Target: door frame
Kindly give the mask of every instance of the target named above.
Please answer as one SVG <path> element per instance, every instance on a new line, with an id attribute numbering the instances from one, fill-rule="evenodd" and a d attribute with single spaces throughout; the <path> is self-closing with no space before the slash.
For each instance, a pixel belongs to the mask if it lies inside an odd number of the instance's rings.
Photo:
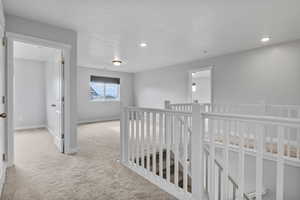
<path id="1" fill-rule="evenodd" d="M 212 65 L 208 65 L 210 66 L 205 66 L 194 69 L 188 71 L 188 87 L 187 85 L 188 96 L 187 100 L 189 103 L 193 103 L 192 100 L 192 91 L 191 87 L 192 83 L 192 73 L 193 73 L 204 71 L 208 71 L 209 69 L 210 73 L 210 77 L 211 81 L 210 79 L 211 85 L 211 101 L 212 105 L 214 101 L 214 97 L 213 93 L 214 89 L 213 80 L 213 76 L 214 66 Z"/>
<path id="2" fill-rule="evenodd" d="M 62 82 L 64 83 L 62 87 L 62 94 L 64 98 L 63 114 L 62 121 L 62 127 L 64 135 L 64 139 L 65 153 L 69 153 L 70 141 L 70 127 L 64 123 L 70 121 L 69 108 L 69 102 L 65 100 L 69 99 L 70 77 L 70 65 L 71 45 L 66 44 L 30 36 L 10 32 L 6 32 L 7 44 L 7 80 L 7 95 L 7 112 L 8 116 L 7 121 L 7 148 L 6 152 L 7 156 L 7 165 L 11 167 L 14 163 L 14 124 L 13 120 L 14 116 L 14 104 L 13 106 L 14 98 L 14 64 L 13 59 L 14 45 L 14 41 L 22 42 L 37 45 L 58 49 L 62 50 L 64 57 L 64 72 Z"/>

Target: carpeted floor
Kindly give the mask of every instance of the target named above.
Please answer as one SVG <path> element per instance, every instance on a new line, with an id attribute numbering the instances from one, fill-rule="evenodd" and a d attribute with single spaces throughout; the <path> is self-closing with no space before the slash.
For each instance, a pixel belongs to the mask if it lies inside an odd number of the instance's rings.
<path id="1" fill-rule="evenodd" d="M 127 169 L 117 162 L 119 158 L 119 122 L 106 122 L 104 123 L 98 123 L 82 125 L 78 127 L 78 138 L 80 151 L 75 155 L 66 155 L 58 153 L 52 141 L 52 139 L 45 129 L 39 129 L 17 132 L 15 139 L 15 146 L 16 155 L 15 166 L 8 170 L 7 180 L 4 186 L 2 200 L 140 200 L 170 200 L 174 198 L 169 195 L 139 176 Z"/>

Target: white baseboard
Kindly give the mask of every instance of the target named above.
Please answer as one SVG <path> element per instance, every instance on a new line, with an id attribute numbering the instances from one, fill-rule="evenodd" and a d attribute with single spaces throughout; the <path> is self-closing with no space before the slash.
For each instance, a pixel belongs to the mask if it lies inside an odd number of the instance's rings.
<path id="1" fill-rule="evenodd" d="M 15 131 L 24 130 L 35 129 L 42 128 L 46 128 L 46 125 L 33 125 L 31 126 L 22 126 L 14 128 Z"/>
<path id="2" fill-rule="evenodd" d="M 112 121 L 116 120 L 120 120 L 120 116 L 113 116 L 109 117 L 104 117 L 95 119 L 79 120 L 78 123 L 79 124 L 93 123 L 98 122 Z"/>
<path id="3" fill-rule="evenodd" d="M 48 127 L 50 126 L 47 126 L 45 127 L 52 136 L 55 137 L 54 131 L 50 128 Z"/>
<path id="4" fill-rule="evenodd" d="M 61 151 L 62 151 L 62 144 L 63 146 L 62 141 L 62 139 L 56 135 L 54 131 L 48 126 L 46 128 L 50 134 L 53 138 L 53 141 L 57 148 Z"/>
<path id="5" fill-rule="evenodd" d="M 2 169 L 1 168 L 1 172 L 0 177 L 1 175 L 0 180 L 0 199 L 2 197 L 3 189 L 4 184 L 6 179 L 6 168 L 5 163 Z"/>
<path id="6" fill-rule="evenodd" d="M 65 153 L 68 154 L 73 155 L 71 154 L 76 154 L 79 150 L 79 149 L 77 146 L 76 148 L 72 148 L 66 151 Z"/>

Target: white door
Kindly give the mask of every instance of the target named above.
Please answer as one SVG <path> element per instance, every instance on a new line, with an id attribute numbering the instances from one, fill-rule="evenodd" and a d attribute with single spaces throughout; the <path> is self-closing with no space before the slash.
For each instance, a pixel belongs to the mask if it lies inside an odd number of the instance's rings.
<path id="1" fill-rule="evenodd" d="M 6 74 L 5 65 L 5 49 L 4 45 L 1 44 L 0 47 L 0 156 L 1 154 L 0 161 L 0 185 L 3 183 L 4 179 L 4 162 L 5 146 L 6 134 L 5 136 L 6 116 L 6 111 L 5 102 L 3 98 L 5 97 L 6 83 L 5 72 Z M 0 38 L 2 39 L 4 36 L 4 30 L 2 26 L 0 24 Z"/>
<path id="2" fill-rule="evenodd" d="M 63 131 L 64 129 L 63 114 L 64 108 L 63 89 L 64 87 L 63 82 L 63 75 L 64 65 L 61 50 L 55 50 L 53 62 L 48 63 L 47 69 L 47 101 L 48 107 L 47 112 L 48 127 L 54 138 L 54 142 L 61 153 L 65 152 L 64 151 L 64 135 Z"/>

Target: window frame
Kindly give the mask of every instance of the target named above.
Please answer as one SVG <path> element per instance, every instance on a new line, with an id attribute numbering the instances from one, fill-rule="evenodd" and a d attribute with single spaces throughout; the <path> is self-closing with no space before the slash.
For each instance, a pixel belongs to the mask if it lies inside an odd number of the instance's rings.
<path id="1" fill-rule="evenodd" d="M 99 83 L 102 83 L 103 85 L 103 99 L 98 98 L 94 98 L 93 100 L 91 92 L 89 92 L 89 101 L 92 102 L 120 102 L 121 98 L 121 89 L 120 91 L 121 83 L 121 79 L 118 77 L 108 77 L 108 76 L 105 78 L 119 79 L 119 84 L 115 83 L 116 86 L 117 84 L 117 93 L 118 95 L 116 99 L 106 99 L 106 85 L 111 84 L 115 84 L 113 83 L 107 83 L 99 81 Z M 97 77 L 103 77 L 105 76 L 90 75 L 89 86 L 90 89 L 91 87 L 91 83 L 96 81 L 92 81 L 91 78 L 92 76 Z"/>

